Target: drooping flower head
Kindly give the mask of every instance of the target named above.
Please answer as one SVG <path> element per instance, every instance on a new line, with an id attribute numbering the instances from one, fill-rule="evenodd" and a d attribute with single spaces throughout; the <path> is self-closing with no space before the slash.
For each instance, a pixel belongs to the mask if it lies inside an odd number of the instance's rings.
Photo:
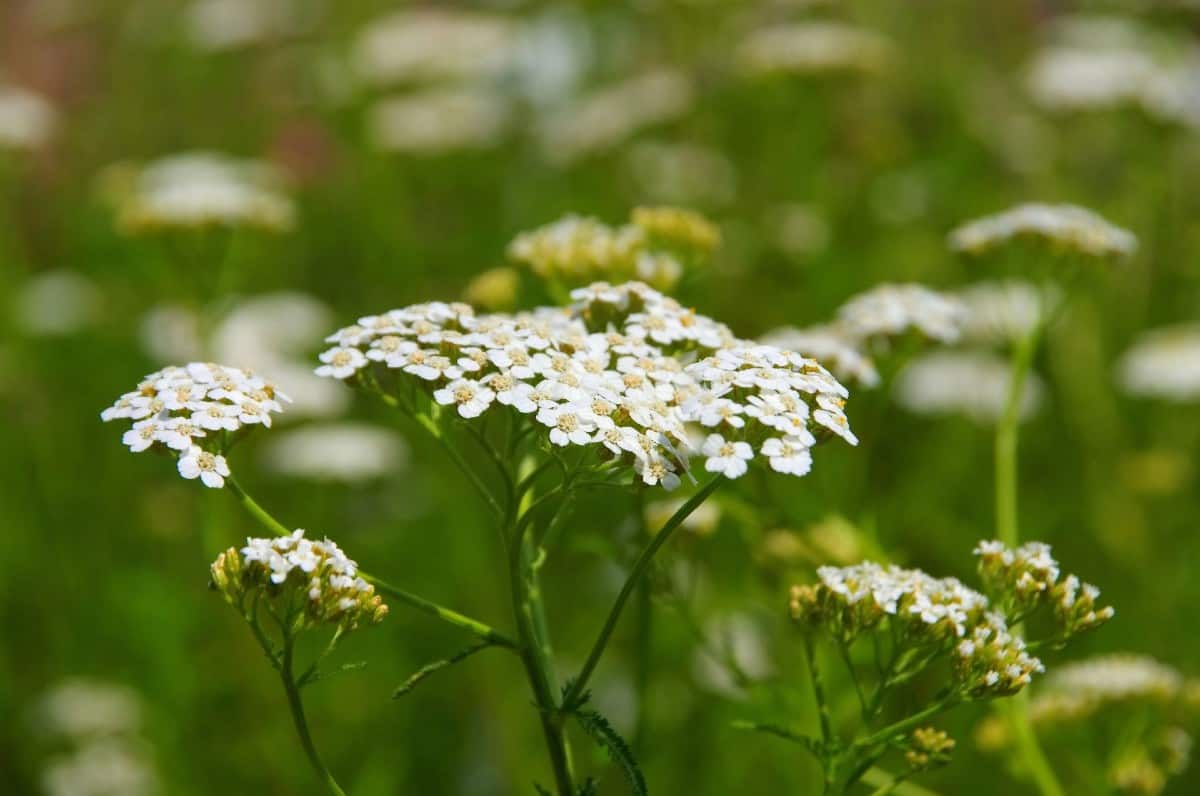
<path id="1" fill-rule="evenodd" d="M 134 453 L 154 450 L 173 452 L 179 456 L 178 467 L 180 474 L 189 479 L 199 478 L 207 487 L 220 488 L 230 472 L 223 454 L 244 434 L 259 426 L 270 427 L 273 415 L 282 412 L 282 403 L 291 400 L 269 382 L 249 371 L 211 363 L 194 362 L 184 366 L 170 366 L 145 377 L 136 390 L 126 393 L 100 415 L 103 421 L 131 420 L 132 426 L 121 439 Z"/>
<path id="2" fill-rule="evenodd" d="M 219 556 L 210 568 L 213 585 L 229 603 L 244 613 L 255 609 L 259 600 L 269 601 L 278 608 L 276 614 L 296 623 L 297 628 L 333 625 L 348 629 L 380 622 L 389 610 L 372 586 L 359 576 L 356 563 L 345 555 L 337 544 L 328 539 L 316 541 L 305 538 L 304 531 L 299 529 L 290 535 L 271 538 L 249 538 L 241 550 L 230 548 Z"/>
<path id="3" fill-rule="evenodd" d="M 738 478 L 756 453 L 766 457 L 774 470 L 801 475 L 808 471 L 810 450 L 820 438 L 836 435 L 855 443 L 843 411 L 846 389 L 814 360 L 775 347 L 737 339 L 729 329 L 638 282 L 616 286 L 598 283 L 572 291 L 573 304 L 567 309 L 543 308 L 530 313 L 478 315 L 465 304 L 428 303 L 365 318 L 327 338 L 335 346 L 322 354 L 319 374 L 378 390 L 382 384 L 402 384 L 401 395 L 414 387 L 437 415 L 450 411 L 467 421 L 495 411 L 511 413 L 515 422 L 534 425 L 550 446 L 587 446 L 608 462 L 618 460 L 632 467 L 644 483 L 672 488 L 688 473 L 693 451 L 688 427 L 701 426 L 709 436 L 702 449 L 707 470 Z"/>

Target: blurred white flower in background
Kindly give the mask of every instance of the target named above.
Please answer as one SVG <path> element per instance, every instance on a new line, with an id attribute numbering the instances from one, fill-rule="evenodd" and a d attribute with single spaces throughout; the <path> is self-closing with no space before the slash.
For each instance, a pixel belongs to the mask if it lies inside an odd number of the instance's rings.
<path id="1" fill-rule="evenodd" d="M 984 254 L 1004 246 L 1015 240 L 1035 241 L 1049 246 L 1056 250 L 1102 258 L 1120 258 L 1132 255 L 1137 250 L 1138 240 L 1132 233 L 1113 224 L 1092 210 L 1072 204 L 1048 204 L 1035 202 L 1021 204 L 1004 211 L 972 220 L 954 229 L 949 236 L 949 246 L 955 251 L 971 254 Z"/>
<path id="2" fill-rule="evenodd" d="M 888 39 L 876 32 L 837 22 L 803 22 L 777 25 L 752 32 L 737 46 L 734 57 L 744 73 L 751 75 L 779 74 L 871 73 L 881 71 L 892 60 L 893 48 Z"/>
<path id="3" fill-rule="evenodd" d="M 929 339 L 945 343 L 953 343 L 959 338 L 967 310 L 955 296 L 936 291 L 916 283 L 884 283 L 850 298 L 839 308 L 837 322 L 840 333 L 848 340 L 859 341 L 897 336 L 915 330 Z"/>
<path id="4" fill-rule="evenodd" d="M 388 429 L 361 423 L 332 423 L 298 428 L 275 435 L 264 444 L 263 461 L 265 468 L 278 474 L 321 481 L 359 482 L 379 478 L 400 468 L 408 458 L 407 448 L 402 438 Z"/>
<path id="5" fill-rule="evenodd" d="M 434 89 L 417 93 L 394 96 L 380 100 L 370 108 L 367 119 L 368 134 L 376 147 L 384 150 L 418 154 L 434 154 L 465 149 L 481 149 L 497 144 L 508 126 L 510 113 L 507 102 L 494 93 L 477 90 L 450 90 Z"/>
<path id="6" fill-rule="evenodd" d="M 294 205 L 283 189 L 283 177 L 272 165 L 260 160 L 235 158 L 212 152 L 188 152 L 165 157 L 140 167 L 121 164 L 110 166 L 101 176 L 102 188 L 116 206 L 121 226 L 127 231 L 167 228 L 199 228 L 219 225 L 244 226 L 277 232 L 289 230 L 294 222 Z"/>
<path id="7" fill-rule="evenodd" d="M 1187 323 L 1156 329 L 1142 334 L 1121 358 L 1118 367 L 1118 379 L 1125 391 L 1133 395 L 1159 398 L 1179 402 L 1191 402 L 1200 400 L 1200 323 Z"/>
<path id="8" fill-rule="evenodd" d="M 1121 17 L 1068 17 L 1058 22 L 1052 42 L 1036 55 L 1030 67 L 1027 82 L 1029 93 L 1038 105 L 1051 111 L 1087 111 L 1134 107 L 1162 121 L 1200 127 L 1200 49 L 1188 42 L 1178 41 Z"/>
<path id="9" fill-rule="evenodd" d="M 519 93 L 536 106 L 541 107 L 561 102 L 575 91 L 594 60 L 593 32 L 585 15 L 569 8 L 550 7 L 525 19 L 513 55 L 513 70 Z"/>
<path id="10" fill-rule="evenodd" d="M 151 796 L 159 791 L 157 775 L 151 762 L 150 750 L 140 736 L 142 728 L 142 698 L 132 689 L 123 685 L 71 677 L 56 684 L 34 704 L 30 718 L 34 732 L 54 742 L 56 747 L 64 750 L 48 761 L 41 773 L 42 787 L 47 796 Z"/>
<path id="11" fill-rule="evenodd" d="M 285 292 L 248 298 L 239 302 L 223 315 L 207 338 L 202 339 L 200 315 L 193 309 L 176 305 L 160 305 L 151 309 L 142 319 L 140 336 L 144 349 L 160 363 L 209 359 L 237 362 L 269 378 L 293 399 L 288 412 L 289 418 L 334 416 L 343 411 L 350 401 L 351 391 L 339 383 L 315 376 L 308 358 L 308 350 L 320 341 L 325 331 L 331 324 L 332 312 L 325 304 L 306 294 Z"/>
<path id="12" fill-rule="evenodd" d="M 679 142 L 639 142 L 630 148 L 627 157 L 628 170 L 639 188 L 639 195 L 648 201 L 684 205 L 696 204 L 725 205 L 732 201 L 736 196 L 737 174 L 735 167 L 728 157 L 718 150 L 702 146 Z"/>
<path id="13" fill-rule="evenodd" d="M 185 22 L 189 37 L 194 45 L 203 50 L 217 51 L 240 48 L 306 31 L 316 19 L 315 11 L 319 11 L 321 3 L 299 2 L 292 0 L 195 0 L 185 9 Z"/>
<path id="14" fill-rule="evenodd" d="M 1045 323 L 1061 299 L 1061 292 L 1055 287 L 1043 288 L 1028 282 L 1013 280 L 1007 281 L 975 283 L 957 292 L 957 296 L 967 310 L 962 330 L 965 341 L 1002 345 L 1018 341 L 1037 325 Z"/>
<path id="15" fill-rule="evenodd" d="M 62 680 L 41 697 L 34 707 L 31 718 L 35 731 L 51 737 L 79 738 L 95 735 L 133 734 L 140 730 L 142 722 L 142 706 L 140 697 L 134 690 L 126 686 L 80 678 Z"/>
<path id="16" fill-rule="evenodd" d="M 909 411 L 919 414 L 962 414 L 978 422 L 988 424 L 996 422 L 1003 414 L 1011 382 L 1010 366 L 1006 359 L 988 353 L 943 351 L 927 354 L 912 360 L 897 376 L 894 391 L 896 402 Z M 1025 421 L 1033 416 L 1041 404 L 1044 391 L 1040 378 L 1031 372 L 1025 382 L 1019 404 L 1019 418 Z"/>
<path id="17" fill-rule="evenodd" d="M 42 782 L 46 796 L 149 796 L 160 792 L 158 777 L 141 745 L 124 740 L 93 740 L 74 752 L 54 758 L 43 771 Z"/>
<path id="18" fill-rule="evenodd" d="M 556 110 L 549 111 L 538 125 L 538 137 L 547 159 L 556 164 L 567 164 L 579 159 L 611 148 L 631 137 L 642 129 L 678 118 L 690 109 L 696 97 L 692 81 L 682 72 L 669 69 L 656 69 L 593 91 Z"/>
<path id="19" fill-rule="evenodd" d="M 139 339 L 144 350 L 155 360 L 160 363 L 180 361 L 196 361 L 204 358 L 206 345 L 201 341 L 200 320 L 195 310 L 179 305 L 169 304 L 160 304 L 152 307 L 142 316 L 139 326 Z"/>
<path id="20" fill-rule="evenodd" d="M 376 86 L 407 82 L 478 79 L 497 76 L 510 68 L 515 58 L 519 27 L 517 23 L 500 15 L 474 11 L 421 9 L 400 11 L 374 20 L 359 33 L 353 49 L 352 62 L 359 76 Z"/>
<path id="21" fill-rule="evenodd" d="M 745 687 L 748 683 L 769 677 L 776 669 L 769 657 L 766 631 L 754 617 L 744 613 L 735 613 L 711 618 L 704 630 L 704 643 L 693 656 L 692 667 L 693 676 L 700 686 L 732 699 L 746 699 Z"/>
<path id="22" fill-rule="evenodd" d="M 53 133 L 56 124 L 57 114 L 53 106 L 39 94 L 19 87 L 0 82 L 0 149 L 33 149 L 45 143 Z"/>
<path id="23" fill-rule="evenodd" d="M 818 206 L 812 204 L 792 202 L 775 205 L 770 208 L 765 217 L 768 238 L 780 251 L 793 256 L 801 256 L 820 252 L 828 246 L 830 239 L 829 225 Z"/>
<path id="24" fill-rule="evenodd" d="M 99 320 L 103 303 L 102 293 L 95 283 L 79 273 L 65 269 L 59 269 L 35 275 L 18 289 L 13 308 L 14 321 L 30 336 L 54 336 L 67 335 L 91 326 Z"/>

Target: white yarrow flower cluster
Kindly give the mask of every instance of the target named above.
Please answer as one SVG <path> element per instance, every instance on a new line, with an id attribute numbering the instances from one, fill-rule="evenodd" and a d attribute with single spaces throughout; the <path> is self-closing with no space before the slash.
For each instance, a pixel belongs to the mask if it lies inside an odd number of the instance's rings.
<path id="1" fill-rule="evenodd" d="M 989 609 L 989 599 L 953 578 L 935 578 L 917 570 L 866 562 L 848 567 L 820 567 L 816 586 L 797 586 L 792 589 L 791 610 L 794 619 L 808 626 L 822 627 L 846 643 L 887 623 L 892 634 L 914 648 L 941 649 L 950 656 L 957 685 L 964 696 L 976 698 L 1013 694 L 1029 682 L 1032 674 L 1043 671 L 1041 662 L 1027 652 L 1023 641 L 1009 632 L 1004 617 Z"/>
<path id="2" fill-rule="evenodd" d="M 227 448 L 229 436 L 259 426 L 271 427 L 272 415 L 282 412 L 282 403 L 290 400 L 270 383 L 248 371 L 216 364 L 195 362 L 184 366 L 170 366 L 145 377 L 136 390 L 124 394 L 100 415 L 104 422 L 121 419 L 134 421 L 121 440 L 135 453 L 153 449 L 174 451 L 179 455 L 178 470 L 187 479 L 200 479 L 207 487 L 220 488 L 230 472 L 222 452 Z"/>
<path id="3" fill-rule="evenodd" d="M 827 325 L 804 328 L 782 327 L 771 331 L 761 337 L 761 342 L 789 350 L 816 359 L 824 364 L 841 380 L 872 388 L 880 384 L 880 375 L 872 359 L 856 345 L 835 325 Z"/>
<path id="4" fill-rule="evenodd" d="M 1132 395 L 1159 398 L 1177 402 L 1194 402 L 1200 400 L 1200 324 L 1189 323 L 1155 329 L 1140 336 L 1121 358 L 1118 365 L 1118 379 L 1124 390 Z"/>
<path id="5" fill-rule="evenodd" d="M 326 338 L 335 346 L 321 355 L 320 374 L 339 379 L 359 378 L 368 388 L 376 383 L 373 368 L 384 368 L 425 384 L 432 402 L 470 420 L 503 406 L 542 428 L 554 446 L 593 446 L 603 457 L 624 459 L 647 484 L 674 488 L 690 467 L 689 424 L 700 424 L 709 434 L 702 448 L 706 470 L 735 478 L 744 473 L 757 450 L 777 472 L 806 474 L 817 437 L 834 434 L 854 444 L 842 407 L 848 391 L 814 360 L 767 345 L 738 340 L 725 326 L 698 314 L 641 283 L 598 283 L 572 291 L 575 302 L 569 310 L 545 309 L 517 315 L 476 315 L 467 304 L 423 304 L 364 318 Z"/>
<path id="6" fill-rule="evenodd" d="M 988 216 L 967 223 L 950 232 L 949 242 L 952 249 L 972 254 L 982 254 L 999 248 L 1014 240 L 1037 241 L 1056 250 L 1103 258 L 1119 258 L 1131 255 L 1137 249 L 1137 239 L 1132 233 L 1114 225 L 1092 211 L 1076 205 L 1027 203 L 997 214 Z"/>
<path id="7" fill-rule="evenodd" d="M 221 554 L 211 567 L 213 584 L 231 604 L 241 607 L 248 592 L 264 589 L 269 596 L 289 597 L 284 591 L 294 589 L 305 594 L 304 615 L 310 624 L 331 623 L 353 628 L 361 621 L 378 622 L 388 611 L 372 586 L 359 575 L 356 563 L 345 555 L 338 545 L 327 538 L 320 541 L 306 539 L 301 528 L 290 535 L 270 538 L 249 538 L 240 552 L 232 548 Z"/>

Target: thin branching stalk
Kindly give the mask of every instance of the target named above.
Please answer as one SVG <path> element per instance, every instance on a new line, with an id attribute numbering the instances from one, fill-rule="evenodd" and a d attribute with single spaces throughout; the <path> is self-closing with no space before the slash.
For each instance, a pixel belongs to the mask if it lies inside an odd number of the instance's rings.
<path id="1" fill-rule="evenodd" d="M 598 636 L 582 668 L 564 698 L 564 705 L 570 706 L 578 704 L 617 624 L 625 604 L 644 575 L 658 550 L 665 544 L 686 518 L 708 498 L 724 478 L 718 475 L 707 482 L 672 516 L 640 553 L 622 587 Z"/>
<path id="2" fill-rule="evenodd" d="M 346 796 L 344 791 L 339 785 L 320 757 L 312 739 L 305 716 L 300 694 L 300 688 L 294 677 L 293 664 L 294 640 L 290 633 L 285 633 L 283 654 L 281 660 L 280 673 L 297 733 L 306 754 L 311 764 L 328 791 L 333 796 Z"/>

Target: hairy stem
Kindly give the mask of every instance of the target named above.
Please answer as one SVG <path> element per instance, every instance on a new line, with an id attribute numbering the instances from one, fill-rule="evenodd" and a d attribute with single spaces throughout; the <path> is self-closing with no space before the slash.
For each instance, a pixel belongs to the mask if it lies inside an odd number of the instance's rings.
<path id="1" fill-rule="evenodd" d="M 618 622 L 625 604 L 644 575 L 658 550 L 666 543 L 687 517 L 707 499 L 722 481 L 722 476 L 715 476 L 681 506 L 640 553 L 624 583 L 595 642 L 579 674 L 564 697 L 564 704 L 569 706 L 577 703 L 597 665 Z"/>
<path id="2" fill-rule="evenodd" d="M 508 560 L 512 605 L 519 638 L 519 653 L 528 677 L 540 719 L 558 794 L 562 796 L 575 796 L 574 776 L 561 713 L 553 691 L 551 666 L 536 630 L 535 611 L 540 611 L 540 605 L 535 608 L 533 600 L 540 600 L 540 595 L 531 594 L 524 530 L 529 526 L 526 522 L 515 526 L 521 530 L 509 542 Z"/>

